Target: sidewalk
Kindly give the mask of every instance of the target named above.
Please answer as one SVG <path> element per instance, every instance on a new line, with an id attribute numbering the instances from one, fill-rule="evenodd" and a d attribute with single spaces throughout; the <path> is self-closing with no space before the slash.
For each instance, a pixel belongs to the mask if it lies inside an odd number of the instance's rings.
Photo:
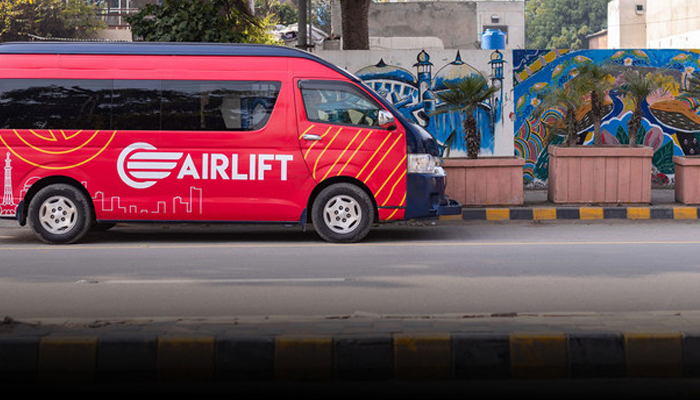
<path id="1" fill-rule="evenodd" d="M 444 220 L 463 220 L 470 221 L 487 220 L 492 221 L 515 220 L 586 220 L 631 219 L 670 219 L 697 220 L 700 214 L 696 205 L 691 206 L 680 203 L 675 200 L 675 193 L 673 189 L 652 189 L 651 198 L 651 204 L 601 205 L 587 205 L 555 204 L 547 200 L 547 190 L 525 190 L 523 196 L 523 206 L 464 207 L 461 215 L 440 217 Z"/>

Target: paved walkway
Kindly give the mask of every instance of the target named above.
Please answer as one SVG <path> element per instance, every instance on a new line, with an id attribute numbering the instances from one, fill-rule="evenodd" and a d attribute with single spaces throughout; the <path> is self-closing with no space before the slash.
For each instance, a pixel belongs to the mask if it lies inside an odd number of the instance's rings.
<path id="1" fill-rule="evenodd" d="M 509 207 L 502 206 L 486 207 L 465 207 L 461 216 L 444 217 L 443 219 L 458 220 L 560 220 L 583 219 L 587 220 L 642 219 L 699 219 L 698 205 L 688 205 L 680 203 L 675 200 L 675 193 L 673 189 L 652 189 L 651 204 L 611 204 L 589 205 L 555 204 L 547 200 L 547 190 L 528 190 L 524 192 L 523 204 Z"/>

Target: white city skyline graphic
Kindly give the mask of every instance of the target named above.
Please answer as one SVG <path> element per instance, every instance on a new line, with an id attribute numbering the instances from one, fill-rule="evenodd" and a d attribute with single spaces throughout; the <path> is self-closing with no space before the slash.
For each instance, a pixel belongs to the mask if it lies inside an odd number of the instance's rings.
<path id="1" fill-rule="evenodd" d="M 0 203 L 0 215 L 15 215 L 16 211 L 16 204 L 14 203 L 14 199 L 12 187 L 12 170 L 10 154 L 8 151 L 6 154 L 4 170 L 4 186 L 2 203 Z"/>
<path id="2" fill-rule="evenodd" d="M 203 214 L 203 194 L 201 188 L 190 186 L 185 195 L 174 196 L 167 200 L 159 200 L 151 207 L 140 208 L 136 205 L 123 203 L 121 196 L 110 196 L 101 191 L 97 191 L 92 197 L 95 208 L 107 213 L 114 212 L 120 212 L 126 214 Z M 12 158 L 7 151 L 4 166 L 3 198 L 0 204 L 0 216 L 15 216 L 17 204 L 14 199 L 12 180 Z M 19 194 L 20 199 L 24 197 L 31 185 L 41 178 L 33 176 L 25 182 Z M 84 181 L 82 185 L 87 189 L 88 183 Z"/>
<path id="3" fill-rule="evenodd" d="M 99 205 L 101 211 L 106 212 L 121 212 L 127 214 L 202 214 L 203 210 L 203 196 L 201 188 L 190 186 L 188 195 L 182 196 L 174 196 L 168 201 L 163 200 L 157 201 L 153 207 L 140 209 L 135 205 L 122 204 L 122 200 L 120 196 L 107 196 L 101 191 L 96 191 L 92 199 L 96 209 Z M 87 189 L 87 181 L 82 183 Z M 168 204 L 172 205 L 170 211 L 168 211 Z"/>

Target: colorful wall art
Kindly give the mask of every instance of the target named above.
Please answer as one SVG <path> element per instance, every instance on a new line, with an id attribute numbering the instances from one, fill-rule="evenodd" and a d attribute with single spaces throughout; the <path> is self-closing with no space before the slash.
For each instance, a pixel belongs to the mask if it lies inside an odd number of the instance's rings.
<path id="1" fill-rule="evenodd" d="M 474 114 L 481 137 L 480 156 L 513 155 L 512 121 L 505 117 L 504 110 L 512 108 L 512 91 L 511 52 L 502 50 L 452 50 L 431 49 L 422 51 L 408 50 L 345 52 L 322 52 L 321 56 L 351 72 L 392 103 L 406 117 L 432 134 L 445 149 L 445 156 L 454 157 L 467 155 L 462 124 L 464 112 L 437 113 L 444 105 L 437 94 L 448 89 L 446 85 L 472 75 L 480 75 L 486 78 L 490 85 L 497 85 L 501 90 L 481 105 Z"/>
<path id="2" fill-rule="evenodd" d="M 700 70 L 700 52 L 689 50 L 646 50 L 632 49 L 628 50 L 582 50 L 578 51 L 556 50 L 549 51 L 531 50 L 513 50 L 513 73 L 515 108 L 515 130 L 514 135 L 515 155 L 525 159 L 524 184 L 546 184 L 548 176 L 548 152 L 544 142 L 549 124 L 543 123 L 548 119 L 562 118 L 561 111 L 551 110 L 543 114 L 535 112 L 541 100 L 541 94 L 553 86 L 561 86 L 576 75 L 576 69 L 583 63 L 605 64 L 616 67 L 612 79 L 619 80 L 625 69 L 634 69 L 641 73 L 658 72 L 664 76 L 665 92 L 649 95 L 642 105 L 643 112 L 642 125 L 637 137 L 638 143 L 654 148 L 653 165 L 653 185 L 660 186 L 673 184 L 674 166 L 672 159 L 673 155 L 694 155 L 700 153 L 700 116 L 695 108 L 698 99 L 683 97 L 683 89 L 688 87 L 688 81 L 693 72 Z M 629 144 L 627 122 L 632 117 L 633 105 L 614 85 L 607 93 L 603 105 L 604 114 L 602 122 L 603 144 Z M 593 142 L 593 128 L 585 104 L 578 114 L 577 143 L 587 145 Z M 560 143 L 563 138 L 555 135 L 550 143 Z"/>
<path id="3" fill-rule="evenodd" d="M 544 93 L 569 81 L 583 63 L 593 63 L 615 67 L 615 74 L 609 78 L 617 84 L 626 68 L 642 73 L 659 72 L 664 78 L 666 92 L 649 95 L 642 105 L 643 111 L 642 126 L 637 137 L 638 143 L 654 148 L 652 182 L 656 187 L 672 185 L 674 181 L 673 155 L 694 155 L 700 153 L 700 116 L 698 99 L 683 96 L 683 90 L 689 87 L 689 79 L 694 72 L 700 72 L 700 50 L 666 49 L 597 50 L 435 50 L 414 51 L 408 50 L 345 52 L 324 52 L 322 56 L 354 73 L 392 102 L 405 115 L 428 130 L 442 145 L 447 146 L 453 136 L 456 140 L 448 157 L 463 156 L 465 148 L 461 126 L 462 115 L 457 114 L 433 115 L 432 111 L 442 106 L 436 94 L 446 89 L 444 82 L 473 74 L 482 74 L 491 84 L 500 85 L 500 92 L 476 111 L 482 138 L 481 156 L 517 156 L 526 160 L 523 176 L 526 187 L 546 186 L 548 179 L 547 129 L 554 120 L 563 118 L 561 110 L 551 109 L 543 113 L 537 111 Z M 604 114 L 602 122 L 604 144 L 627 144 L 629 140 L 627 124 L 632 115 L 633 103 L 624 97 L 614 85 L 604 97 Z M 593 128 L 587 109 L 591 105 L 585 104 L 578 112 L 577 141 L 583 145 L 593 144 Z M 554 134 L 548 144 L 558 144 L 564 139 Z"/>

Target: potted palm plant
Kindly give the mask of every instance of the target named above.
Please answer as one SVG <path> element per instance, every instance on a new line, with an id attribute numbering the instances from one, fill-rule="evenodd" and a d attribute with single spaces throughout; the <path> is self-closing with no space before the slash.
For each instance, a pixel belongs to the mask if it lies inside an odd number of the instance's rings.
<path id="1" fill-rule="evenodd" d="M 447 174 L 447 192 L 449 196 L 467 206 L 498 205 L 517 205 L 523 203 L 523 186 L 522 179 L 524 160 L 514 157 L 487 157 L 479 158 L 481 143 L 481 137 L 474 114 L 478 107 L 497 93 L 499 89 L 489 85 L 487 79 L 481 75 L 473 74 L 454 83 L 445 83 L 448 89 L 436 94 L 443 104 L 435 110 L 435 114 L 459 112 L 463 115 L 462 125 L 467 151 L 467 157 L 446 157 L 443 164 Z M 450 144 L 448 140 L 448 155 Z"/>
<path id="2" fill-rule="evenodd" d="M 631 117 L 628 123 L 629 146 L 633 147 L 639 145 L 639 143 L 637 135 L 642 125 L 643 105 L 649 95 L 656 93 L 661 94 L 666 92 L 667 81 L 661 73 L 655 73 L 643 74 L 636 70 L 626 69 L 622 75 L 622 81 L 618 87 L 619 92 L 630 101 L 635 106 Z"/>
<path id="3" fill-rule="evenodd" d="M 549 146 L 549 163 L 548 196 L 551 201 L 557 203 L 582 203 L 586 204 L 611 203 L 649 203 L 651 199 L 651 159 L 654 151 L 648 147 L 602 145 L 602 135 L 601 126 L 603 102 L 610 89 L 619 89 L 623 93 L 631 93 L 633 83 L 630 79 L 625 89 L 617 88 L 612 84 L 614 71 L 610 67 L 593 65 L 589 63 L 579 67 L 576 76 L 569 81 L 568 97 L 568 107 L 580 107 L 577 111 L 578 121 L 583 119 L 584 110 L 590 107 L 589 118 L 593 126 L 594 138 L 594 145 L 576 146 Z M 585 99 L 583 108 L 572 99 Z M 561 97 L 567 98 L 565 93 L 552 97 L 563 101 Z M 649 92 L 641 93 L 638 98 L 645 99 Z"/>
<path id="4" fill-rule="evenodd" d="M 674 187 L 676 200 L 685 204 L 700 204 L 700 156 L 696 155 L 685 155 L 683 156 L 674 156 L 673 159 L 675 170 L 675 178 Z M 688 81 L 687 86 L 682 89 L 681 98 L 694 99 L 696 103 L 700 96 L 700 73 L 694 72 Z M 700 102 L 691 109 L 695 112 L 700 106 Z"/>
<path id="5" fill-rule="evenodd" d="M 607 92 L 613 88 L 612 77 L 614 70 L 610 67 L 606 65 L 599 65 L 592 62 L 586 62 L 579 67 L 576 76 L 571 83 L 589 97 L 590 107 L 590 118 L 593 126 L 594 138 L 594 144 L 598 146 L 602 144 L 602 136 L 601 125 L 603 109 L 603 102 Z"/>

